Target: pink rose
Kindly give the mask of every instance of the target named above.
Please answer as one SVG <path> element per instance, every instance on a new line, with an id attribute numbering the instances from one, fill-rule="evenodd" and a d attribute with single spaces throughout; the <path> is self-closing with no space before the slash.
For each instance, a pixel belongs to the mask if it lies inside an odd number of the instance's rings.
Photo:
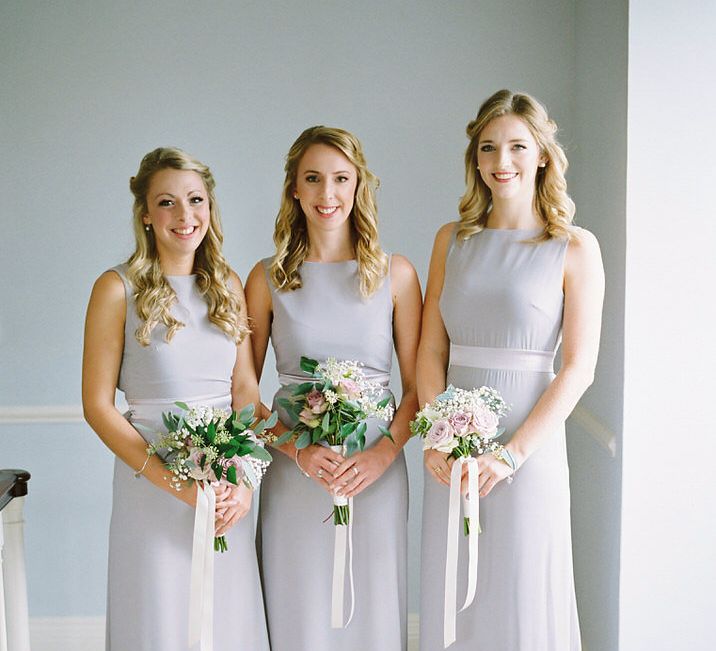
<path id="1" fill-rule="evenodd" d="M 499 417 L 492 412 L 489 408 L 484 405 L 479 405 L 472 414 L 472 423 L 475 430 L 481 435 L 490 438 L 495 436 L 498 427 Z"/>
<path id="2" fill-rule="evenodd" d="M 321 414 L 327 410 L 328 406 L 324 396 L 320 391 L 314 389 L 306 395 L 306 401 L 310 409 L 313 414 Z"/>
<path id="3" fill-rule="evenodd" d="M 193 465 L 192 469 L 189 472 L 189 476 L 197 481 L 211 479 L 214 475 L 214 474 L 209 464 L 205 464 L 202 471 L 201 464 L 205 458 L 204 452 L 199 449 L 194 449 L 189 456 L 189 460 Z"/>
<path id="4" fill-rule="evenodd" d="M 449 421 L 457 436 L 465 436 L 469 432 L 469 428 L 471 421 L 470 415 L 464 412 L 457 412 L 449 417 Z"/>
<path id="5" fill-rule="evenodd" d="M 349 400 L 353 400 L 360 397 L 360 389 L 359 385 L 355 381 L 345 378 L 347 379 L 341 379 L 338 384 L 337 391 L 340 394 L 344 396 Z"/>
<path id="6" fill-rule="evenodd" d="M 440 419 L 433 423 L 427 435 L 426 442 L 428 448 L 432 448 L 444 452 L 449 452 L 456 447 L 457 443 L 454 436 L 455 432 L 448 420 Z"/>

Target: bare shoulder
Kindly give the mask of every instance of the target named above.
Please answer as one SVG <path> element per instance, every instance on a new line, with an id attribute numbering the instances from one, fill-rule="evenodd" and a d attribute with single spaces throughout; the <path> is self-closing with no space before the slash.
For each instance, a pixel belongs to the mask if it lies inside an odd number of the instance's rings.
<path id="1" fill-rule="evenodd" d="M 92 301 L 104 304 L 121 303 L 125 302 L 125 291 L 124 282 L 116 271 L 108 270 L 99 276 L 94 284 L 92 292 Z"/>
<path id="2" fill-rule="evenodd" d="M 261 288 L 268 289 L 268 285 L 266 277 L 266 272 L 264 264 L 262 260 L 260 260 L 254 265 L 247 278 L 247 291 L 249 287 L 253 288 Z"/>
<path id="3" fill-rule="evenodd" d="M 572 227 L 572 237 L 567 247 L 565 263 L 565 275 L 579 274 L 587 274 L 591 275 L 596 274 L 603 275 L 603 269 L 600 246 L 596 237 L 589 231 L 583 228 L 577 227 Z"/>
<path id="4" fill-rule="evenodd" d="M 413 265 L 407 258 L 401 254 L 393 254 L 391 258 L 391 280 L 409 279 L 416 276 L 417 274 Z"/>
<path id="5" fill-rule="evenodd" d="M 447 248 L 451 238 L 459 222 L 452 221 L 454 222 L 449 222 L 441 226 L 436 235 L 435 240 L 435 248 L 442 247 Z"/>

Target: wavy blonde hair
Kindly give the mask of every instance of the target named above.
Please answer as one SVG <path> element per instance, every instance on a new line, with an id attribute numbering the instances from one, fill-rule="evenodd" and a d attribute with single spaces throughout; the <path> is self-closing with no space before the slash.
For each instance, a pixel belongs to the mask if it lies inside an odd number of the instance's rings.
<path id="1" fill-rule="evenodd" d="M 214 191 L 215 181 L 208 167 L 178 148 L 161 147 L 154 150 L 145 155 L 135 176 L 130 178 L 130 189 L 134 196 L 133 213 L 133 223 L 136 245 L 135 251 L 128 260 L 127 277 L 133 289 L 136 309 L 140 324 L 135 333 L 136 340 L 143 346 L 149 345 L 151 332 L 160 323 L 166 326 L 166 341 L 170 342 L 176 332 L 185 325 L 171 314 L 171 308 L 177 299 L 176 294 L 162 272 L 153 229 L 145 230 L 143 218 L 148 212 L 147 195 L 153 174 L 164 169 L 186 170 L 198 173 L 206 188 L 210 206 L 208 231 L 196 251 L 193 271 L 197 276 L 197 284 L 208 305 L 208 319 L 238 343 L 248 332 L 245 319 L 241 317 L 239 301 L 229 289 L 230 277 L 230 268 L 221 252 L 223 238 L 219 210 Z"/>
<path id="2" fill-rule="evenodd" d="M 324 144 L 338 149 L 357 169 L 357 183 L 353 208 L 350 217 L 351 231 L 360 280 L 361 296 L 368 297 L 379 288 L 388 272 L 388 258 L 379 243 L 375 192 L 379 186 L 379 180 L 367 167 L 361 144 L 355 136 L 345 130 L 323 126 L 315 126 L 305 130 L 292 145 L 286 158 L 284 183 L 280 207 L 276 219 L 273 239 L 276 246 L 276 251 L 269 269 L 271 280 L 278 291 L 293 291 L 302 286 L 299 269 L 309 252 L 309 240 L 306 219 L 298 200 L 293 197 L 296 186 L 299 163 L 308 148 L 315 144 Z"/>
<path id="3" fill-rule="evenodd" d="M 504 115 L 516 115 L 524 121 L 538 144 L 546 165 L 538 168 L 535 184 L 534 208 L 544 225 L 544 232 L 532 241 L 543 241 L 551 238 L 570 239 L 574 236 L 571 227 L 576 207 L 567 193 L 565 174 L 568 164 L 565 153 L 556 139 L 557 125 L 550 119 L 544 106 L 528 94 L 500 90 L 487 99 L 480 107 L 476 118 L 469 123 L 466 130 L 469 142 L 465 155 L 465 170 L 466 190 L 459 203 L 460 220 L 456 237 L 465 240 L 486 227 L 488 215 L 492 207 L 491 192 L 477 171 L 477 157 L 480 134 L 489 122 Z"/>

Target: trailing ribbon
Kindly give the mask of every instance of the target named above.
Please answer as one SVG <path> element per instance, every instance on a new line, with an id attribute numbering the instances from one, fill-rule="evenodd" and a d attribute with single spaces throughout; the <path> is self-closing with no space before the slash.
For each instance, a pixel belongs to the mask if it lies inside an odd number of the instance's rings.
<path id="1" fill-rule="evenodd" d="M 353 498 L 333 495 L 333 506 L 348 506 L 349 512 L 348 525 L 335 525 L 334 554 L 332 585 L 331 616 L 331 628 L 346 628 L 350 623 L 354 614 L 355 602 L 355 591 L 354 586 L 353 563 L 352 529 L 354 513 Z M 351 602 L 348 620 L 343 624 L 344 611 L 345 569 L 346 561 L 346 542 L 348 547 L 349 579 Z M 345 451 L 342 446 L 328 446 L 335 452 L 343 455 Z"/>
<path id="2" fill-rule="evenodd" d="M 463 463 L 468 465 L 468 493 L 463 502 L 464 516 L 470 518 L 470 527 L 468 539 L 469 560 L 468 571 L 468 585 L 465 601 L 459 613 L 471 605 L 475 597 L 477 582 L 479 517 L 478 467 L 475 457 L 459 457 L 453 464 L 451 469 L 447 534 L 447 547 L 445 573 L 444 616 L 444 649 L 456 641 L 456 631 L 457 567 L 460 525 L 460 488 Z M 471 494 L 474 499 L 468 499 Z"/>
<path id="3" fill-rule="evenodd" d="M 195 514 L 191 571 L 189 618 L 189 648 L 198 643 L 200 651 L 213 651 L 214 555 L 215 509 L 216 496 L 209 482 L 198 482 L 197 501 Z"/>

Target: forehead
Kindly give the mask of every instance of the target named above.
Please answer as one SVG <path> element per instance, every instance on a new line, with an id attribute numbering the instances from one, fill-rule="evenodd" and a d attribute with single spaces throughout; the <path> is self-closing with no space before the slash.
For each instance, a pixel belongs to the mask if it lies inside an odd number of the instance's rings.
<path id="1" fill-rule="evenodd" d="M 524 140 L 535 142 L 535 139 L 525 121 L 515 114 L 509 114 L 491 120 L 483 129 L 480 134 L 479 139 L 481 142 L 485 140 L 497 141 Z"/>
<path id="2" fill-rule="evenodd" d="M 197 172 L 190 170 L 178 170 L 170 168 L 165 168 L 154 173 L 151 178 L 148 193 L 150 196 L 162 193 L 176 194 L 184 194 L 196 191 L 207 191 L 202 178 Z"/>
<path id="3" fill-rule="evenodd" d="M 305 170 L 310 170 L 323 172 L 348 171 L 355 170 L 355 166 L 350 161 L 340 150 L 335 147 L 321 143 L 317 143 L 308 147 L 301 158 L 298 167 L 299 174 Z"/>

